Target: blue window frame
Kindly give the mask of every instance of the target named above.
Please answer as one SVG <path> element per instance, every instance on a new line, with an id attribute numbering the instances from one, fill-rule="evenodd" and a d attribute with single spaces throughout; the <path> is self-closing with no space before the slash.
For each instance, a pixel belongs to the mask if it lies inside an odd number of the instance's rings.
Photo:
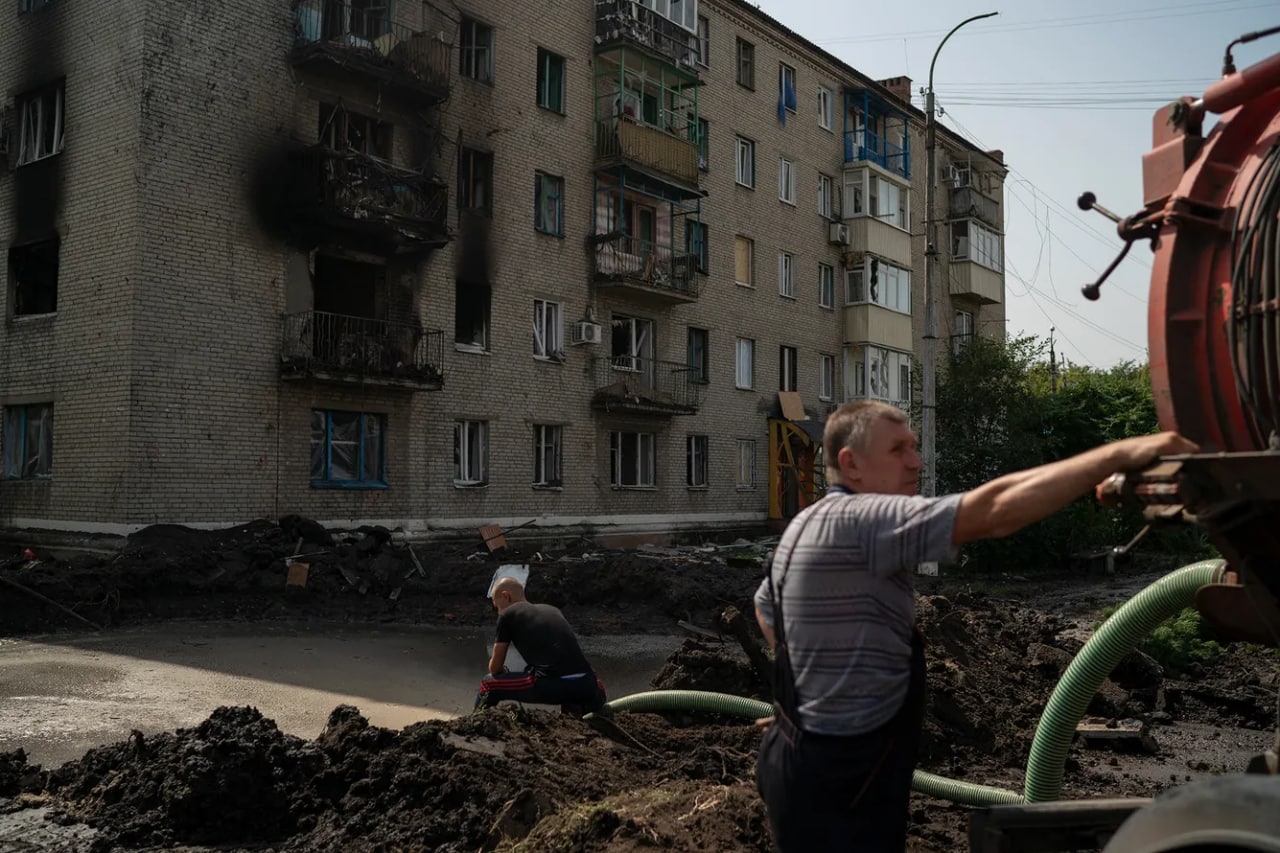
<path id="1" fill-rule="evenodd" d="M 385 415 L 379 414 L 324 410 L 313 410 L 311 414 L 311 456 L 310 467 L 311 485 L 315 488 L 387 488 L 385 473 Z"/>
<path id="2" fill-rule="evenodd" d="M 5 407 L 4 411 L 3 435 L 4 451 L 4 474 L 7 479 L 50 479 L 53 475 L 52 451 L 53 435 L 53 405 L 48 403 Z"/>

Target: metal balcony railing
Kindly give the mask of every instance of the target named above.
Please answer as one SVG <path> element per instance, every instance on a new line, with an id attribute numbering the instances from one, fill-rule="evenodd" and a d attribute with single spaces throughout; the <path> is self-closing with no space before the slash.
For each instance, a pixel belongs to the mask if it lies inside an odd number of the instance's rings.
<path id="1" fill-rule="evenodd" d="M 444 240 L 446 233 L 448 187 L 429 175 L 400 168 L 376 158 L 352 152 L 339 152 L 319 144 L 299 152 L 301 197 L 297 199 L 299 206 L 357 223 L 366 229 L 370 223 L 383 222 L 407 238 L 411 236 L 418 241 Z"/>
<path id="2" fill-rule="evenodd" d="M 636 237 L 625 235 L 601 235 L 595 239 L 592 254 L 594 278 L 599 283 L 617 282 L 650 289 L 656 294 L 669 296 L 679 300 L 692 301 L 699 296 L 699 282 L 696 273 L 697 257 L 691 253 L 682 252 Z"/>
<path id="3" fill-rule="evenodd" d="M 667 175 L 694 189 L 698 187 L 700 177 L 699 156 L 696 142 L 687 138 L 687 128 L 682 126 L 683 136 L 640 123 L 625 117 L 608 118 L 597 124 L 597 156 L 600 161 L 621 160 Z"/>
<path id="4" fill-rule="evenodd" d="M 450 45 L 438 37 L 415 31 L 390 21 L 386 2 L 374 3 L 369 0 L 299 0 L 295 8 L 295 61 L 329 60 L 355 72 L 373 75 L 385 81 L 409 87 L 433 100 L 444 100 L 448 95 L 452 63 Z"/>
<path id="5" fill-rule="evenodd" d="M 286 375 L 302 377 L 325 377 L 358 382 L 374 381 L 427 389 L 439 389 L 443 381 L 443 331 L 426 330 L 412 324 L 345 315 L 313 310 L 284 315 L 282 319 L 282 370 Z"/>
<path id="6" fill-rule="evenodd" d="M 696 73 L 698 56 L 697 38 L 693 34 L 666 18 L 632 0 L 596 0 L 596 43 L 599 48 L 622 42 L 629 42 L 645 48 L 667 59 L 673 64 L 692 73 Z"/>
<path id="7" fill-rule="evenodd" d="M 592 360 L 595 389 L 592 404 L 598 409 L 658 414 L 695 414 L 700 406 L 701 384 L 694 381 L 698 370 L 683 363 L 661 361 L 645 357 L 624 355 L 609 357 L 598 357 Z"/>
<path id="8" fill-rule="evenodd" d="M 849 164 L 865 161 L 873 162 L 888 170 L 906 177 L 910 177 L 910 166 L 908 153 L 903 147 L 889 142 L 879 134 L 866 130 L 853 130 L 844 132 L 844 163 Z"/>

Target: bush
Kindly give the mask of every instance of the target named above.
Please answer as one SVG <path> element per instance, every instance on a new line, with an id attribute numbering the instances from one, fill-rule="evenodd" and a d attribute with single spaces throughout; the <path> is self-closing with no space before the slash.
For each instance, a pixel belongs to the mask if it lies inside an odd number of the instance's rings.
<path id="1" fill-rule="evenodd" d="M 1140 644 L 1139 649 L 1153 658 L 1171 675 L 1182 675 L 1193 664 L 1206 665 L 1213 662 L 1224 650 L 1223 646 L 1214 639 L 1210 628 L 1194 608 L 1187 608 L 1160 625 Z M 1103 622 L 1119 609 L 1120 604 L 1106 608 L 1103 612 Z"/>

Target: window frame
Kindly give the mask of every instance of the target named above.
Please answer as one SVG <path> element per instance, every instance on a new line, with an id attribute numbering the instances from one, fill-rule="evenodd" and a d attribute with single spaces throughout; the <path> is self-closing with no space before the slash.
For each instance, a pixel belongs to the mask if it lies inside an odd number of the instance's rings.
<path id="1" fill-rule="evenodd" d="M 48 481 L 54 479 L 55 473 L 53 455 L 54 434 L 53 429 L 54 401 L 3 406 L 3 421 L 0 427 L 3 431 L 3 478 L 12 481 Z M 33 412 L 37 415 L 39 434 L 35 437 L 39 446 L 34 457 L 28 445 L 29 430 Z M 41 466 L 41 460 L 47 456 L 47 460 Z"/>
<path id="2" fill-rule="evenodd" d="M 454 464 L 453 485 L 457 488 L 481 488 L 489 485 L 490 422 L 485 420 L 455 419 L 453 440 Z M 478 460 L 471 460 L 472 440 L 478 445 Z M 478 464 L 481 470 L 477 473 L 470 470 L 473 464 Z"/>
<path id="3" fill-rule="evenodd" d="M 821 217 L 828 222 L 835 221 L 834 192 L 834 177 L 819 172 L 818 189 L 818 211 Z"/>
<path id="4" fill-rule="evenodd" d="M 735 238 L 735 283 L 739 286 L 747 288 L 754 288 L 754 240 L 744 235 L 738 234 Z M 745 256 L 746 276 L 749 280 L 745 281 L 740 280 L 740 262 Z"/>
<path id="5" fill-rule="evenodd" d="M 564 314 L 562 302 L 534 298 L 533 335 L 533 357 L 538 360 L 562 363 L 565 359 L 564 326 L 563 320 Z"/>
<path id="6" fill-rule="evenodd" d="M 754 390 L 754 349 L 755 343 L 754 339 L 738 337 L 735 343 L 735 389 L 750 391 Z M 746 384 L 743 384 L 744 374 Z"/>
<path id="7" fill-rule="evenodd" d="M 567 75 L 567 63 L 565 57 L 539 46 L 537 50 L 537 107 L 561 115 L 566 115 Z M 557 62 L 559 70 L 558 89 L 553 94 L 551 87 L 553 83 L 552 72 Z"/>
<path id="8" fill-rule="evenodd" d="M 960 309 L 956 309 L 953 316 L 952 349 L 953 355 L 960 355 L 968 345 L 974 336 L 975 322 L 974 312 Z"/>
<path id="9" fill-rule="evenodd" d="M 756 440 L 740 438 L 736 441 L 737 449 L 737 467 L 736 488 L 740 490 L 753 490 L 757 487 L 756 480 Z"/>
<path id="10" fill-rule="evenodd" d="M 709 246 L 709 229 L 707 223 L 690 218 L 685 220 L 685 251 L 696 259 L 696 272 L 703 274 L 709 274 L 710 259 Z"/>
<path id="11" fill-rule="evenodd" d="M 65 80 L 58 81 L 20 94 L 15 98 L 15 110 L 17 114 L 17 150 L 15 168 L 32 164 L 61 154 L 65 147 Z M 49 108 L 53 109 L 52 140 L 45 139 L 47 128 L 44 111 Z M 52 104 L 46 104 L 51 98 Z"/>
<path id="12" fill-rule="evenodd" d="M 691 433 L 686 436 L 686 488 L 696 490 L 709 488 L 709 435 Z"/>
<path id="13" fill-rule="evenodd" d="M 834 310 L 834 277 L 835 269 L 833 265 L 820 262 L 818 276 L 818 304 L 820 308 L 830 309 Z"/>
<path id="14" fill-rule="evenodd" d="M 318 489 L 389 489 L 387 474 L 387 417 L 385 413 L 356 411 L 339 409 L 311 409 L 311 450 L 314 455 L 317 440 L 315 419 L 318 414 L 324 417 L 323 440 L 324 463 L 319 477 L 313 465 L 310 472 L 310 487 Z M 359 434 L 355 442 L 358 448 L 358 456 L 355 464 L 357 475 L 350 478 L 334 477 L 333 466 L 333 435 L 335 415 L 358 417 Z M 371 421 L 378 423 L 377 470 L 372 478 L 367 477 L 368 426 Z"/>
<path id="15" fill-rule="evenodd" d="M 846 270 L 846 305 L 873 305 L 912 317 L 911 271 L 879 258 L 872 257 Z M 877 282 L 873 286 L 868 278 L 873 270 L 876 274 Z M 906 307 L 901 307 L 901 301 L 905 297 Z"/>
<path id="16" fill-rule="evenodd" d="M 494 174 L 494 166 L 495 158 L 492 152 L 464 146 L 459 152 L 458 166 L 457 209 L 476 212 L 491 218 L 493 214 Z M 476 187 L 483 187 L 485 197 L 482 204 L 475 205 Z"/>
<path id="17" fill-rule="evenodd" d="M 780 249 L 778 253 L 778 291 L 780 297 L 792 300 L 796 299 L 795 284 L 795 258 L 794 254 Z"/>
<path id="18" fill-rule="evenodd" d="M 833 399 L 835 388 L 835 356 L 819 353 L 819 376 L 818 399 L 825 402 Z"/>
<path id="19" fill-rule="evenodd" d="M 495 28 L 471 16 L 463 15 L 459 27 L 459 72 L 460 76 L 490 85 L 494 83 Z M 482 45 L 480 35 L 487 36 L 487 41 Z"/>
<path id="20" fill-rule="evenodd" d="M 57 315 L 58 308 L 61 242 L 58 237 L 47 240 L 43 240 L 11 246 L 7 254 L 7 263 L 10 300 L 10 313 L 13 318 L 31 318 Z M 42 260 L 48 265 L 48 255 L 52 256 L 52 283 L 42 282 L 42 291 L 30 283 L 34 277 L 29 274 L 32 269 L 38 268 Z M 52 300 L 51 310 L 25 310 L 24 302 L 31 302 L 42 307 L 42 303 Z"/>
<path id="21" fill-rule="evenodd" d="M 830 88 L 821 84 L 817 86 L 818 94 L 818 123 L 820 128 L 834 133 L 834 91 Z"/>
<path id="22" fill-rule="evenodd" d="M 795 162 L 784 157 L 780 157 L 778 165 L 778 177 L 779 201 L 796 207 L 797 191 L 797 171 Z"/>
<path id="23" fill-rule="evenodd" d="M 756 172 L 755 141 L 742 136 L 736 136 L 735 184 L 750 189 L 755 189 Z"/>
<path id="24" fill-rule="evenodd" d="M 551 236 L 564 237 L 564 178 L 541 171 L 535 170 L 535 198 L 534 227 L 537 232 Z M 549 228 L 546 222 L 545 204 L 553 204 L 555 221 Z"/>
<path id="25" fill-rule="evenodd" d="M 690 382 L 698 384 L 709 384 L 710 362 L 710 331 L 705 328 L 691 326 L 687 327 L 686 360 L 690 373 Z M 695 341 L 701 342 L 695 346 Z"/>
<path id="26" fill-rule="evenodd" d="M 798 367 L 798 350 L 795 346 L 779 345 L 779 392 L 795 392 L 799 390 L 798 383 L 799 372 Z"/>
<path id="27" fill-rule="evenodd" d="M 696 40 L 698 47 L 698 51 L 697 64 L 705 69 L 710 67 L 709 59 L 710 51 L 710 22 L 708 16 L 697 15 L 697 25 Z"/>
<path id="28" fill-rule="evenodd" d="M 795 67 L 780 61 L 778 76 L 778 89 L 779 103 L 787 114 L 796 115 L 798 108 L 798 98 L 797 71 Z M 791 97 L 787 99 L 787 85 L 789 77 Z"/>
<path id="29" fill-rule="evenodd" d="M 615 489 L 657 489 L 656 432 L 647 432 L 612 430 L 610 434 L 610 486 Z M 629 437 L 634 438 L 636 444 L 635 451 L 635 483 L 625 483 L 624 459 L 625 451 L 623 444 Z"/>
<path id="30" fill-rule="evenodd" d="M 533 487 L 541 489 L 558 489 L 563 487 L 563 424 L 533 424 Z M 547 471 L 549 453 L 553 470 Z"/>
<path id="31" fill-rule="evenodd" d="M 755 81 L 754 44 L 738 36 L 736 40 L 736 55 L 737 65 L 735 77 L 738 84 L 749 90 L 755 91 Z"/>

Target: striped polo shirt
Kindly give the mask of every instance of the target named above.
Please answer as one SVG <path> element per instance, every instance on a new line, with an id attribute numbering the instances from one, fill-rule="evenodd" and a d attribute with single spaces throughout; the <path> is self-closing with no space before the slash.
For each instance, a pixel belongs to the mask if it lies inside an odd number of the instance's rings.
<path id="1" fill-rule="evenodd" d="M 912 577 L 918 563 L 953 560 L 952 537 L 961 494 L 932 498 L 878 494 L 856 494 L 838 487 L 794 518 L 779 541 L 770 570 L 783 602 L 785 636 L 799 699 L 799 725 L 808 733 L 851 736 L 873 730 L 888 722 L 904 703 L 910 680 L 912 634 L 916 612 Z M 770 585 L 766 577 L 753 599 L 769 626 L 775 625 Z"/>

